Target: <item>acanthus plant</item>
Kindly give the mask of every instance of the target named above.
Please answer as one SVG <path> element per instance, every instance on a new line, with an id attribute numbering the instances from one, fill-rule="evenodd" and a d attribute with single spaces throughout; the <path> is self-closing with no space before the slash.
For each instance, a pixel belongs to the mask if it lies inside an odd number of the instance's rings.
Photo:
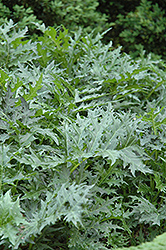
<path id="1" fill-rule="evenodd" d="M 161 97 L 164 93 L 164 74 L 160 66 L 162 62 L 143 59 L 139 61 L 135 61 L 125 54 L 121 54 L 120 49 L 112 49 L 111 44 L 105 45 L 101 44 L 104 33 L 94 37 L 92 33 L 83 38 L 80 30 L 71 37 L 66 29 L 61 27 L 57 30 L 38 25 L 44 33 L 36 42 L 26 40 L 26 30 L 14 32 L 14 25 L 11 21 L 0 28 L 1 35 L 0 118 L 0 190 L 1 194 L 0 205 L 0 212 L 1 244 L 4 249 L 96 249 L 107 249 L 141 242 L 144 234 L 144 240 L 149 239 L 164 231 L 165 223 L 165 143 L 165 108 Z M 149 111 L 149 105 L 153 105 L 153 97 L 158 102 L 159 110 L 154 108 Z"/>

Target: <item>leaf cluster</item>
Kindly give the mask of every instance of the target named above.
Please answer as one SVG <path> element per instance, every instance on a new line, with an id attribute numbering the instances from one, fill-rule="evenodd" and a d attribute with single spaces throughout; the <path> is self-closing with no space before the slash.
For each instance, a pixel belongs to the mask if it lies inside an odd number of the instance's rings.
<path id="1" fill-rule="evenodd" d="M 17 28 L 23 29 L 27 26 L 29 28 L 27 36 L 28 34 L 35 39 L 37 33 L 35 23 L 43 24 L 43 23 L 47 26 L 52 26 L 56 28 L 59 26 L 63 25 L 67 28 L 72 31 L 77 31 L 81 26 L 84 30 L 84 32 L 89 32 L 96 28 L 96 32 L 100 32 L 108 28 L 109 25 L 106 23 L 107 19 L 107 15 L 97 11 L 98 4 L 99 6 L 98 0 L 86 0 L 83 2 L 80 0 L 75 1 L 71 0 L 68 1 L 64 0 L 61 1 L 59 0 L 50 1 L 52 0 L 30 1 L 26 0 L 22 2 L 18 0 L 12 1 L 6 1 L 0 0 L 0 24 L 6 23 L 11 18 L 16 23 L 17 21 Z"/>
<path id="2" fill-rule="evenodd" d="M 166 243 L 165 239 L 166 235 L 165 233 L 157 237 L 151 242 L 147 242 L 143 244 L 136 247 L 122 248 L 117 250 L 126 250 L 124 249 L 128 250 L 127 249 L 131 250 L 144 249 L 151 249 L 155 250 L 159 249 L 164 250 L 165 248 L 165 241 Z"/>
<path id="3" fill-rule="evenodd" d="M 71 35 L 65 27 L 55 28 L 37 24 L 37 28 L 44 34 L 34 41 L 26 39 L 27 28 L 16 31 L 14 22 L 12 20 L 0 27 L 0 56 L 1 60 L 0 79 L 0 212 L 0 230 L 1 244 L 4 249 L 69 249 L 74 250 L 99 249 L 108 249 L 133 245 L 152 239 L 165 231 L 165 205 L 166 181 L 165 161 L 166 127 L 165 92 L 165 64 L 159 60 L 152 60 L 150 55 L 142 57 L 138 60 L 134 60 L 128 55 L 121 52 L 121 48 L 114 49 L 111 42 L 105 46 L 101 41 L 105 33 L 95 35 L 94 31 L 83 37 L 81 29 Z"/>
<path id="4" fill-rule="evenodd" d="M 148 53 L 152 52 L 156 55 L 162 55 L 165 59 L 164 43 L 165 45 L 165 26 L 166 16 L 164 8 L 162 8 L 156 3 L 154 4 L 150 1 L 142 0 L 139 6 L 136 7 L 134 11 L 129 12 L 127 15 L 119 14 L 116 23 L 122 30 L 120 33 L 121 40 L 121 44 L 124 46 L 124 50 L 129 53 L 130 52 L 133 56 L 138 56 L 141 50 L 145 50 Z"/>

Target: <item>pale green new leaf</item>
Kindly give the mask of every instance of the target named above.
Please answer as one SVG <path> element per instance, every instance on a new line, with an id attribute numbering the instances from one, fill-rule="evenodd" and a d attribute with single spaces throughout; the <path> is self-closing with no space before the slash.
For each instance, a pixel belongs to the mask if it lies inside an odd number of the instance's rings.
<path id="1" fill-rule="evenodd" d="M 1 195 L 0 200 L 0 233 L 1 239 L 6 238 L 8 238 L 11 244 L 15 245 L 19 232 L 19 226 L 21 229 L 21 224 L 27 224 L 27 223 L 24 218 L 22 212 L 21 214 L 21 209 L 19 203 L 19 199 L 17 199 L 14 203 L 10 195 L 10 189 L 5 195 Z"/>

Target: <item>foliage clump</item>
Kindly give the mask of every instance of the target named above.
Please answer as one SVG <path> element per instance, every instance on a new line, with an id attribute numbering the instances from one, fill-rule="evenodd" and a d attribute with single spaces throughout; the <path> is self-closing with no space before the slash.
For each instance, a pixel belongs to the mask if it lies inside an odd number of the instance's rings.
<path id="1" fill-rule="evenodd" d="M 91 249 L 98 250 L 135 245 L 148 240 L 152 240 L 155 236 L 164 232 L 166 215 L 165 204 L 166 183 L 165 158 L 166 131 L 165 86 L 165 67 L 162 61 L 152 60 L 150 55 L 134 61 L 129 55 L 121 53 L 121 48 L 114 49 L 111 42 L 104 46 L 102 39 L 105 33 L 95 35 L 93 31 L 85 36 L 80 29 L 71 36 L 65 27 L 56 28 L 38 25 L 38 29 L 44 34 L 34 41 L 26 39 L 27 28 L 16 31 L 14 22 L 11 20 L 0 27 L 0 54 L 1 60 L 0 79 L 0 218 L 1 246 L 6 249 L 61 249 L 82 250 Z"/>
<path id="2" fill-rule="evenodd" d="M 150 250 L 164 250 L 166 246 L 166 233 L 165 233 L 161 235 L 156 237 L 152 242 L 147 242 L 135 247 L 124 248 L 116 249 L 119 250 L 136 250 L 141 249 L 146 250 L 150 249 L 148 250 L 152 249 Z"/>
<path id="3" fill-rule="evenodd" d="M 141 50 L 145 50 L 147 54 L 148 53 L 153 52 L 154 54 L 163 56 L 165 58 L 166 54 L 165 53 L 165 46 L 166 34 L 165 36 L 166 27 L 165 29 L 166 15 L 165 10 L 159 7 L 158 3 L 153 4 L 151 1 L 145 0 L 141 0 L 140 5 L 136 7 L 134 11 L 127 13 L 127 15 L 121 14 L 118 15 L 118 19 L 116 20 L 116 24 L 121 27 L 121 31 L 119 35 L 121 38 L 121 43 L 124 49 L 128 53 L 130 52 L 134 56 L 138 56 Z"/>
<path id="4" fill-rule="evenodd" d="M 107 19 L 107 15 L 97 11 L 98 4 L 99 6 L 98 0 L 84 0 L 86 1 L 79 0 L 75 1 L 71 0 L 53 0 L 55 1 L 48 0 L 22 1 L 16 0 L 14 1 L 0 1 L 0 24 L 6 23 L 11 18 L 16 22 L 18 27 L 22 29 L 28 26 L 29 30 L 29 35 L 36 37 L 36 28 L 35 23 L 43 23 L 47 26 L 52 26 L 56 28 L 61 25 L 63 25 L 67 28 L 72 31 L 76 31 L 81 27 L 86 32 L 91 32 L 94 28 L 97 32 L 101 32 L 108 28 Z"/>

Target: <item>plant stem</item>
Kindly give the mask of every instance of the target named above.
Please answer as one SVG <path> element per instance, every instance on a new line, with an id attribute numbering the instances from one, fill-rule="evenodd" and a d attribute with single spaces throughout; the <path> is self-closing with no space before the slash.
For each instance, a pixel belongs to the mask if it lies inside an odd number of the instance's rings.
<path id="1" fill-rule="evenodd" d="M 111 164 L 110 162 L 110 166 L 106 174 L 101 180 L 98 185 L 100 186 L 110 174 L 115 166 L 116 163 L 112 165 Z"/>

